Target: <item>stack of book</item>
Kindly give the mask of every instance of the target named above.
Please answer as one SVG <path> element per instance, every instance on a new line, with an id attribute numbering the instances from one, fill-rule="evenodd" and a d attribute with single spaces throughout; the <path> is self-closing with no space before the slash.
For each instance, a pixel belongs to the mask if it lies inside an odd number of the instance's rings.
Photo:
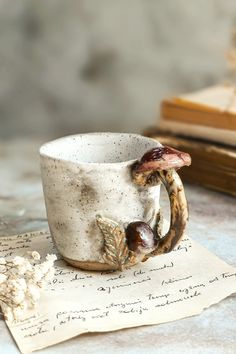
<path id="1" fill-rule="evenodd" d="M 186 181 L 196 183 L 210 188 L 228 193 L 236 196 L 236 87 L 226 85 L 224 86 L 215 86 L 193 93 L 163 100 L 161 107 L 161 119 L 157 127 L 148 129 L 145 134 L 159 140 L 162 144 L 169 145 L 183 151 L 189 152 L 192 158 L 192 163 L 191 167 L 180 170 L 181 178 Z"/>

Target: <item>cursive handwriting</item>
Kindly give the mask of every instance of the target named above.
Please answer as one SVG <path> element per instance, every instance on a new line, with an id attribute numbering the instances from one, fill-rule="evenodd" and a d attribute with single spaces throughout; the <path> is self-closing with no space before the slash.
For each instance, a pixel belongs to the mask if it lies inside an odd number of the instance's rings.
<path id="1" fill-rule="evenodd" d="M 129 287 L 146 282 L 151 281 L 151 278 L 152 277 L 148 276 L 142 279 L 129 282 L 124 283 L 111 286 L 106 286 L 104 287 L 102 286 L 96 289 L 99 291 L 107 292 L 109 295 L 113 290 L 126 287 Z"/>
<path id="2" fill-rule="evenodd" d="M 187 280 L 193 277 L 191 276 L 193 275 L 188 275 L 188 276 L 177 278 L 169 278 L 167 281 L 166 279 L 162 280 L 161 285 L 166 285 L 171 284 L 182 281 Z"/>
<path id="3" fill-rule="evenodd" d="M 98 273 L 87 271 L 81 271 L 68 265 L 60 258 L 56 263 L 56 270 L 54 279 L 50 282 L 47 290 L 43 295 L 40 301 L 38 312 L 29 312 L 27 318 L 16 324 L 7 323 L 22 352 L 30 352 L 69 338 L 78 334 L 91 331 L 105 331 L 152 323 L 159 323 L 195 314 L 204 308 L 220 300 L 233 292 L 236 274 L 235 270 L 218 259 L 186 237 L 175 249 L 175 252 L 151 259 L 146 262 L 135 266 L 122 272 L 107 271 Z M 9 255 L 23 255 L 28 250 L 37 250 L 43 255 L 54 251 L 52 240 L 48 232 L 42 233 L 32 233 L 0 238 L 0 256 Z"/>
<path id="4" fill-rule="evenodd" d="M 172 300 L 167 299 L 164 303 L 156 304 L 155 307 L 160 307 L 167 306 L 172 304 L 176 304 L 176 303 L 185 301 L 201 295 L 201 293 L 197 291 L 194 292 L 194 293 L 187 296 L 176 298 Z"/>

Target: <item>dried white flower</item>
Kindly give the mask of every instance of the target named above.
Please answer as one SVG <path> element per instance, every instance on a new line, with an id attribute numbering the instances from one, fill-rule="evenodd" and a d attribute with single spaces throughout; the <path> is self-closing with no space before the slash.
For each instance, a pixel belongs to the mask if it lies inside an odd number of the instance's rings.
<path id="1" fill-rule="evenodd" d="M 41 258 L 39 253 L 37 251 L 33 251 L 31 254 L 32 258 L 37 261 L 41 259 L 39 258 Z"/>
<path id="2" fill-rule="evenodd" d="M 32 274 L 32 279 L 34 282 L 38 282 L 42 279 L 44 274 L 42 272 L 40 269 L 35 267 L 35 269 L 33 273 Z"/>
<path id="3" fill-rule="evenodd" d="M 22 257 L 18 257 L 18 256 L 14 258 L 12 262 L 15 267 L 17 267 L 18 271 L 19 274 L 24 275 L 28 271 L 32 271 L 33 267 L 33 266 L 30 262 L 30 261 Z"/>
<path id="4" fill-rule="evenodd" d="M 18 264 L 18 266 L 24 264 L 25 262 L 25 258 L 20 256 L 16 256 L 14 257 L 12 263 L 13 261 L 13 264 L 17 266 Z"/>
<path id="5" fill-rule="evenodd" d="M 43 263 L 39 265 L 39 266 L 38 270 L 41 271 L 41 272 L 43 275 L 47 273 L 51 266 L 51 264 L 54 264 L 50 261 L 47 261 Z"/>
<path id="6" fill-rule="evenodd" d="M 40 291 L 39 287 L 33 284 L 31 284 L 28 286 L 27 293 L 30 296 L 32 304 L 34 304 L 39 300 L 40 296 Z"/>
<path id="7" fill-rule="evenodd" d="M 12 310 L 14 320 L 18 321 L 19 320 L 22 318 L 24 310 L 25 310 L 25 308 L 20 306 L 16 306 L 18 307 L 14 307 Z"/>
<path id="8" fill-rule="evenodd" d="M 46 255 L 46 261 L 42 263 L 37 263 L 40 259 L 40 255 L 36 250 L 30 253 L 31 259 L 27 259 L 18 255 L 11 260 L 7 260 L 1 256 L 0 261 L 0 306 L 4 314 L 8 321 L 17 320 L 21 319 L 24 312 L 28 307 L 34 307 L 37 303 L 39 301 L 41 289 L 46 285 L 48 281 L 52 279 L 55 271 L 54 266 L 54 262 L 56 259 L 56 255 Z"/>
<path id="9" fill-rule="evenodd" d="M 18 282 L 19 284 L 21 289 L 25 291 L 27 288 L 27 284 L 24 278 L 20 278 L 19 280 L 18 278 Z"/>
<path id="10" fill-rule="evenodd" d="M 7 278 L 5 274 L 1 274 L 0 272 L 0 284 L 4 283 L 5 282 Z"/>
<path id="11" fill-rule="evenodd" d="M 47 254 L 46 259 L 48 261 L 53 262 L 57 259 L 56 255 L 52 254 Z"/>
<path id="12" fill-rule="evenodd" d="M 13 300 L 16 304 L 20 304 L 24 301 L 25 297 L 25 292 L 22 290 L 18 289 L 13 296 Z"/>
<path id="13" fill-rule="evenodd" d="M 8 280 L 7 285 L 9 290 L 12 291 L 16 291 L 21 289 L 21 287 L 19 283 L 17 278 L 9 277 L 8 276 Z"/>
<path id="14" fill-rule="evenodd" d="M 3 304 L 4 305 L 0 305 L 2 306 L 2 310 L 6 319 L 10 322 L 13 322 L 14 321 L 14 317 L 13 312 L 11 308 L 12 307 L 6 306 Z"/>
<path id="15" fill-rule="evenodd" d="M 51 280 L 54 276 L 55 272 L 55 268 L 53 268 L 51 267 L 45 275 L 44 279 L 46 280 L 44 281 L 48 281 L 47 282 Z"/>

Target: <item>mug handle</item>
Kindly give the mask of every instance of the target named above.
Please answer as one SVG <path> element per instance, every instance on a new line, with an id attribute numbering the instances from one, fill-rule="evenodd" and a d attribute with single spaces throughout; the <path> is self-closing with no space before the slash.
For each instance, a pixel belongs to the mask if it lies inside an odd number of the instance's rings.
<path id="1" fill-rule="evenodd" d="M 170 224 L 169 229 L 165 236 L 161 237 L 157 248 L 152 252 L 152 256 L 158 255 L 172 251 L 175 246 L 179 243 L 183 236 L 188 218 L 188 206 L 182 182 L 177 172 L 173 169 L 165 171 L 160 171 L 159 173 L 160 179 L 165 187 L 167 191 L 169 197 L 171 214 L 170 217 Z"/>
<path id="2" fill-rule="evenodd" d="M 158 147 L 151 150 L 144 154 L 140 161 L 135 163 L 132 168 L 132 178 L 135 183 L 140 186 L 154 186 L 159 184 L 162 182 L 166 189 L 169 197 L 171 214 L 170 219 L 170 226 L 168 231 L 165 236 L 161 237 L 158 231 L 158 221 L 153 234 L 156 234 L 157 244 L 154 250 L 144 256 L 143 262 L 150 257 L 170 252 L 179 242 L 183 236 L 188 218 L 188 206 L 182 182 L 176 170 L 184 166 L 189 166 L 191 163 L 190 155 L 167 146 L 162 147 Z"/>

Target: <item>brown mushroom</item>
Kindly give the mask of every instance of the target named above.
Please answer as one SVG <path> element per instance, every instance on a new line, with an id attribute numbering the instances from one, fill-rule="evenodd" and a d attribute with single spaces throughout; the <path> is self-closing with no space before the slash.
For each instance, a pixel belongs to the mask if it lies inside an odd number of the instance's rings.
<path id="1" fill-rule="evenodd" d="M 182 183 L 176 171 L 178 169 L 184 166 L 189 166 L 191 163 L 191 158 L 188 153 L 182 152 L 167 146 L 157 147 L 145 153 L 140 160 L 133 164 L 131 171 L 133 182 L 140 186 L 147 186 L 149 187 L 163 183 L 169 195 L 171 212 L 170 227 L 166 235 L 160 239 L 155 248 L 150 254 L 147 254 L 146 258 L 160 254 L 170 252 L 177 244 L 181 239 L 183 235 L 188 217 L 188 209 L 183 187 Z"/>
<path id="2" fill-rule="evenodd" d="M 189 166 L 191 163 L 191 158 L 188 153 L 182 152 L 168 146 L 154 148 L 145 153 L 141 159 L 133 165 L 132 172 L 132 176 L 135 183 L 139 185 L 154 185 L 160 183 L 159 178 L 159 174 L 155 173 L 156 171 L 160 171 L 174 169 L 178 169 L 184 166 Z"/>
<path id="3" fill-rule="evenodd" d="M 158 244 L 159 239 L 152 229 L 147 223 L 140 221 L 135 221 L 137 222 L 132 222 L 127 226 L 126 231 L 126 235 L 127 245 L 129 249 L 130 250 L 137 253 L 138 254 L 147 254 L 153 251 Z"/>

